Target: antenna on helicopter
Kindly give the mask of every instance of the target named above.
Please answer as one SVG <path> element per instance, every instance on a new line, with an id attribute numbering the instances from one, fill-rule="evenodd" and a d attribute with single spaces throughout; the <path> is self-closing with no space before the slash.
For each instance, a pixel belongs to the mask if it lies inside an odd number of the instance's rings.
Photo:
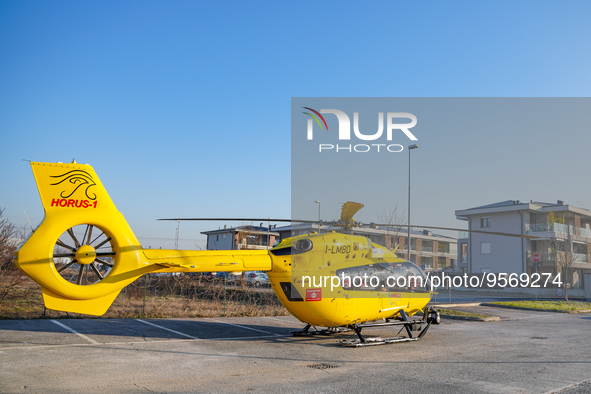
<path id="1" fill-rule="evenodd" d="M 27 214 L 26 213 L 25 209 L 23 207 L 23 212 L 31 229 L 31 232 L 34 232 L 34 228 L 32 226 Z"/>

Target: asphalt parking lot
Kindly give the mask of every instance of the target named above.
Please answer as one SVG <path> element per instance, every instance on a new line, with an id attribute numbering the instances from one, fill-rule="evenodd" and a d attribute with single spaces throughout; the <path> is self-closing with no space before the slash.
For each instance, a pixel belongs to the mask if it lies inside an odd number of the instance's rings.
<path id="1" fill-rule="evenodd" d="M 343 347 L 337 344 L 337 339 L 347 339 L 352 334 L 344 333 L 331 336 L 293 337 L 288 332 L 302 328 L 302 324 L 292 317 L 263 317 L 180 319 L 110 319 L 0 320 L 0 392 L 111 392 L 278 391 L 321 391 L 325 392 L 371 390 L 381 392 L 502 392 L 584 392 L 591 389 L 591 351 L 589 345 L 591 316 L 537 312 L 529 312 L 492 308 L 491 313 L 501 317 L 501 322 L 483 322 L 444 320 L 441 325 L 432 327 L 424 338 L 417 342 L 355 348 Z M 368 335 L 393 336 L 396 332 L 381 328 L 363 331 Z"/>

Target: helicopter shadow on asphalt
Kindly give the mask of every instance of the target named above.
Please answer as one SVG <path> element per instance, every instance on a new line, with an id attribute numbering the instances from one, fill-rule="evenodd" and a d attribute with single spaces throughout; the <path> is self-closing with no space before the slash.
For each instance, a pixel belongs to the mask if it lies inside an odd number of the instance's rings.
<path id="1" fill-rule="evenodd" d="M 303 324 L 290 317 L 241 317 L 237 318 L 167 319 L 40 319 L 28 320 L 0 320 L 0 346 L 39 345 L 70 344 L 74 341 L 83 343 L 102 344 L 141 341 L 184 340 L 204 340 L 262 341 L 266 343 L 285 343 L 329 347 L 339 346 L 338 341 L 357 338 L 353 331 L 303 336 L 292 336 L 292 332 L 302 330 Z M 368 338 L 396 335 L 399 329 L 372 328 L 364 332 Z"/>

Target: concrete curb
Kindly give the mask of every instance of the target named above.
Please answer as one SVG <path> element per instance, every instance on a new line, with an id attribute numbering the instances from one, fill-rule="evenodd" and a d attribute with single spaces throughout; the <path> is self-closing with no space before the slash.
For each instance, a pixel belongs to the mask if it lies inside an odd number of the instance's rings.
<path id="1" fill-rule="evenodd" d="M 565 310 L 554 310 L 542 309 L 522 307 L 513 306 L 488 303 L 481 303 L 482 306 L 501 308 L 510 309 L 522 310 L 542 312 L 566 313 L 572 314 L 591 313 L 591 309 L 573 311 Z"/>
<path id="2" fill-rule="evenodd" d="M 480 306 L 482 302 L 470 302 L 468 303 L 439 303 L 429 304 L 432 306 L 436 308 L 446 308 L 461 307 Z"/>
<path id="3" fill-rule="evenodd" d="M 452 315 L 444 314 L 440 314 L 442 318 L 458 320 L 479 321 L 487 322 L 500 321 L 500 317 L 496 316 L 483 317 L 467 316 Z"/>

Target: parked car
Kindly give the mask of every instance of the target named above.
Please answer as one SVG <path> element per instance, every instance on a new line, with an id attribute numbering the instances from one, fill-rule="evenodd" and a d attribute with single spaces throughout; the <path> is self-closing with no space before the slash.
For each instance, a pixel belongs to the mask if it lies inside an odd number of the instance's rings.
<path id="1" fill-rule="evenodd" d="M 213 280 L 217 282 L 226 284 L 230 285 L 234 285 L 238 282 L 239 282 L 241 278 L 240 274 L 238 275 L 234 274 L 230 272 L 219 272 L 214 276 Z"/>
<path id="2" fill-rule="evenodd" d="M 219 272 L 214 276 L 213 280 L 219 282 L 227 282 L 228 280 L 229 274 L 226 272 Z"/>
<path id="3" fill-rule="evenodd" d="M 211 272 L 206 272 L 202 274 L 203 279 L 207 281 L 209 281 L 213 279 L 214 278 L 214 274 Z"/>
<path id="4" fill-rule="evenodd" d="M 270 286 L 270 282 L 268 277 L 266 273 L 262 272 L 250 272 L 246 273 L 246 281 L 247 285 L 256 287 L 257 288 L 262 287 L 260 286 L 268 287 Z"/>

